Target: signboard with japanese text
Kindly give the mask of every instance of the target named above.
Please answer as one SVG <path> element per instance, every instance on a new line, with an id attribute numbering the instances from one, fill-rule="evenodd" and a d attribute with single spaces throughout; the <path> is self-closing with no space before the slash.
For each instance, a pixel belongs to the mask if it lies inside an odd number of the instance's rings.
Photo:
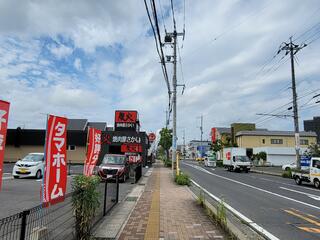
<path id="1" fill-rule="evenodd" d="M 312 157 L 303 155 L 301 156 L 300 157 L 300 163 L 301 167 L 308 167 L 310 166 L 311 158 Z"/>
<path id="2" fill-rule="evenodd" d="M 129 154 L 128 159 L 129 164 L 132 164 L 141 162 L 141 156 L 139 155 L 130 155 Z"/>
<path id="3" fill-rule="evenodd" d="M 54 204 L 58 202 L 63 201 L 66 192 L 67 178 L 67 159 L 66 150 L 67 122 L 67 118 L 50 115 L 49 114 L 47 122 L 47 127 L 45 141 L 45 171 L 43 183 L 43 203 L 48 204 Z"/>
<path id="4" fill-rule="evenodd" d="M 94 168 L 95 167 L 99 157 L 99 155 L 101 148 L 101 130 L 100 130 L 88 127 L 88 132 L 87 151 L 84 167 L 84 171 L 83 174 L 87 176 L 92 176 Z"/>
<path id="5" fill-rule="evenodd" d="M 118 131 L 122 131 L 127 130 L 136 131 L 138 118 L 138 114 L 137 111 L 116 111 L 115 114 L 115 130 Z"/>
<path id="6" fill-rule="evenodd" d="M 135 153 L 141 153 L 142 151 L 142 145 L 140 144 L 122 144 L 121 147 L 121 152 L 126 153 L 130 153 L 128 152 Z"/>
<path id="7" fill-rule="evenodd" d="M 1 192 L 2 180 L 3 170 L 3 166 L 5 147 L 6 140 L 8 121 L 9 111 L 10 103 L 5 101 L 0 100 L 0 190 Z"/>

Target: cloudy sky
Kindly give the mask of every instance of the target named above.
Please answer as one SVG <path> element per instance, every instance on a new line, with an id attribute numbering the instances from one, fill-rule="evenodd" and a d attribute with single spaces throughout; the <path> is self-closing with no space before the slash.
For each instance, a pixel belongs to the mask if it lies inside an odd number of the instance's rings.
<path id="1" fill-rule="evenodd" d="M 165 124 L 165 113 L 168 103 L 167 91 L 146 12 L 143 0 L 111 1 L 79 1 L 0 0 L 0 98 L 11 102 L 9 127 L 44 128 L 47 113 L 66 116 L 70 118 L 86 118 L 92 121 L 107 121 L 109 125 L 113 124 L 115 109 L 135 109 L 139 111 L 142 128 L 148 131 L 155 131 Z M 257 116 L 256 113 L 272 113 L 291 114 L 287 109 L 291 100 L 290 76 L 290 62 L 284 52 L 275 55 L 281 43 L 288 41 L 291 35 L 297 44 L 311 43 L 296 54 L 296 73 L 300 110 L 300 124 L 302 128 L 302 120 L 311 118 L 315 115 L 319 115 L 320 105 L 314 104 L 318 99 L 311 98 L 320 92 L 320 32 L 320 6 L 318 0 L 267 0 L 263 1 L 247 0 L 226 0 L 190 1 L 174 0 L 174 8 L 178 31 L 182 31 L 185 22 L 185 40 L 179 39 L 181 61 L 178 65 L 178 82 L 187 86 L 183 96 L 179 88 L 178 101 L 178 134 L 181 141 L 184 128 L 187 140 L 199 138 L 200 115 L 204 115 L 204 138 L 208 138 L 209 128 L 229 126 L 233 122 L 254 122 L 259 127 L 281 130 L 293 129 L 293 122 L 291 118 L 283 119 L 276 118 L 270 119 Z M 156 0 L 162 37 L 166 28 L 169 32 L 173 30 L 172 17 L 169 0 Z M 166 54 L 172 54 L 172 48 L 165 47 Z M 167 67 L 171 78 L 172 66 Z"/>

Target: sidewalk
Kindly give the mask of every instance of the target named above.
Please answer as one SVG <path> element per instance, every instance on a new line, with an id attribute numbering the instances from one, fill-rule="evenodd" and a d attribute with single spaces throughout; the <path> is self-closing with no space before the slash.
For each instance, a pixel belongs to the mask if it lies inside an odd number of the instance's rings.
<path id="1" fill-rule="evenodd" d="M 163 167 L 159 164 L 155 164 L 155 168 L 149 180 L 143 193 L 120 235 L 119 239 L 124 240 L 128 239 L 132 240 L 145 239 L 221 239 L 224 238 L 221 231 L 210 220 L 203 209 L 196 202 L 186 187 L 176 185 L 172 179 L 172 174 L 171 170 Z"/>

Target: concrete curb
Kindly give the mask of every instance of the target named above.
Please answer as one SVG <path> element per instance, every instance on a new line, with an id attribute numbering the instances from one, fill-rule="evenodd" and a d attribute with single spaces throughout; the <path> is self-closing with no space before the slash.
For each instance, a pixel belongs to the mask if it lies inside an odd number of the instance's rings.
<path id="1" fill-rule="evenodd" d="M 250 172 L 262 174 L 270 175 L 275 176 L 282 177 L 282 174 L 280 173 L 267 172 L 258 170 L 252 170 L 251 168 Z"/>
<path id="2" fill-rule="evenodd" d="M 121 233 L 129 219 L 143 192 L 144 192 L 147 181 L 153 170 L 153 168 L 150 168 L 136 184 L 136 186 L 128 193 L 124 199 L 120 202 L 102 219 L 98 225 L 94 230 L 93 234 L 95 239 L 100 240 L 109 240 L 118 239 Z M 130 198 L 130 201 L 126 200 Z"/>
<path id="3" fill-rule="evenodd" d="M 226 218 L 226 229 L 239 240 L 256 240 L 254 239 L 260 240 L 264 239 L 275 240 L 279 240 L 279 239 L 248 218 L 226 203 L 223 203 L 227 211 Z M 191 179 L 191 181 L 194 185 L 198 187 L 209 196 L 211 200 L 217 204 L 222 202 L 222 200 L 212 194 L 202 187 L 197 183 Z M 215 206 L 204 197 L 204 205 L 209 209 L 217 216 L 217 207 Z M 195 199 L 198 199 L 198 196 L 190 188 L 188 188 Z"/>

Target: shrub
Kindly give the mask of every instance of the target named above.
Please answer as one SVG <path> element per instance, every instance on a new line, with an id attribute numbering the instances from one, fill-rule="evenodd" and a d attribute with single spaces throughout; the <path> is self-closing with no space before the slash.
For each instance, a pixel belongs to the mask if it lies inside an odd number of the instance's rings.
<path id="1" fill-rule="evenodd" d="M 167 167 L 171 168 L 172 166 L 172 161 L 170 160 L 165 159 L 164 162 L 165 167 Z"/>
<path id="2" fill-rule="evenodd" d="M 223 161 L 221 160 L 217 160 L 216 165 L 218 167 L 223 167 Z"/>
<path id="3" fill-rule="evenodd" d="M 181 172 L 180 175 L 176 175 L 175 178 L 175 182 L 179 185 L 186 185 L 190 186 L 191 181 L 190 180 L 189 176 Z"/>
<path id="4" fill-rule="evenodd" d="M 292 173 L 290 169 L 288 171 L 284 171 L 282 174 L 282 177 L 287 178 L 292 178 Z"/>
<path id="5" fill-rule="evenodd" d="M 95 176 L 89 176 L 79 175 L 74 178 L 72 185 L 72 189 L 74 193 L 72 196 L 72 205 L 75 218 L 76 239 L 83 240 L 87 240 L 91 239 L 91 230 L 92 220 L 95 215 L 95 210 L 100 206 L 99 197 L 100 193 L 98 192 L 97 187 L 99 185 L 100 181 L 99 177 Z"/>

